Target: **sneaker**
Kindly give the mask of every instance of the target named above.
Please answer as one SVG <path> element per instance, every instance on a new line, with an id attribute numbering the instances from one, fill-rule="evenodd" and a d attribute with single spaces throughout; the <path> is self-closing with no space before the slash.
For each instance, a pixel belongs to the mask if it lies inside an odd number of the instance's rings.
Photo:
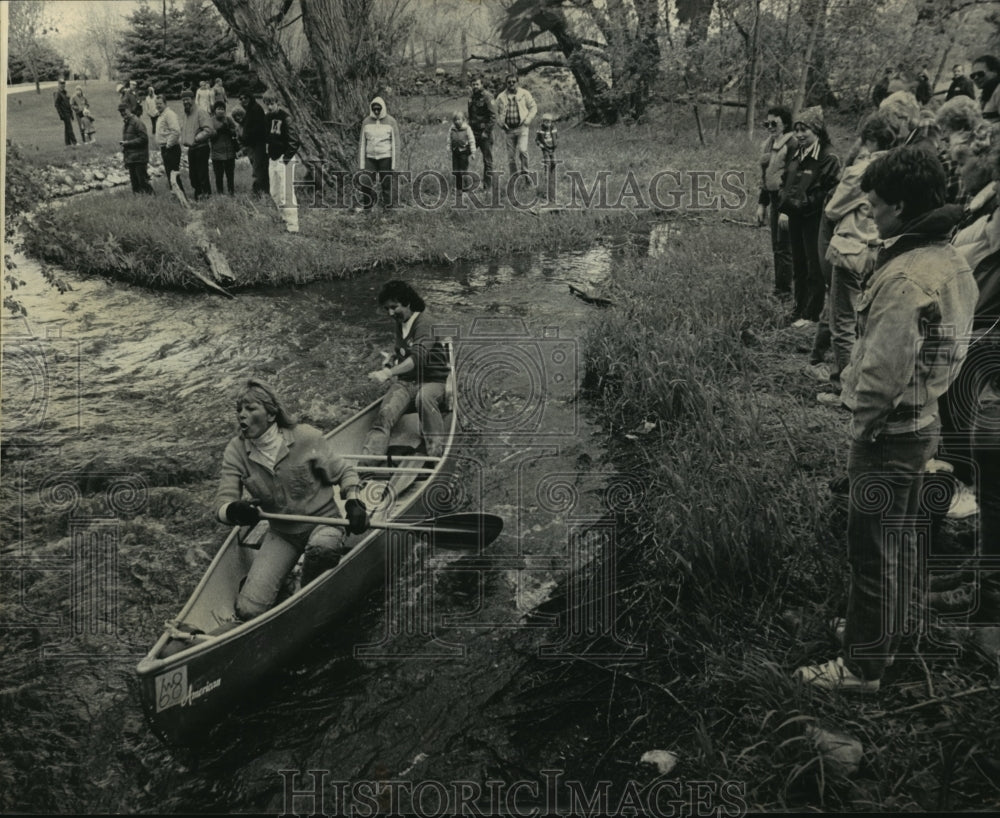
<path id="1" fill-rule="evenodd" d="M 975 606 L 976 594 L 974 586 L 970 584 L 963 584 L 951 590 L 931 591 L 928 595 L 928 603 L 932 610 L 938 613 L 968 613 Z"/>
<path id="2" fill-rule="evenodd" d="M 849 408 L 844 404 L 840 393 L 828 392 L 821 392 L 816 395 L 816 399 L 819 404 L 825 406 L 843 409 Z"/>
<path id="3" fill-rule="evenodd" d="M 827 384 L 830 380 L 830 370 L 828 365 L 823 362 L 816 362 L 803 367 L 802 372 L 811 377 L 818 382 Z"/>
<path id="4" fill-rule="evenodd" d="M 842 617 L 836 617 L 830 620 L 829 625 L 835 639 L 840 646 L 843 647 L 846 630 L 846 618 Z M 889 667 L 893 665 L 895 657 L 889 654 L 886 658 L 885 666 Z"/>
<path id="5" fill-rule="evenodd" d="M 805 327 L 810 326 L 813 322 L 808 319 L 804 318 L 800 318 L 791 323 L 791 327 L 796 329 Z"/>
<path id="6" fill-rule="evenodd" d="M 952 501 L 946 516 L 951 519 L 963 519 L 978 513 L 978 504 L 974 490 L 965 484 L 961 484 L 953 497 Z"/>
<path id="7" fill-rule="evenodd" d="M 880 689 L 880 680 L 866 680 L 857 676 L 844 666 L 842 658 L 838 657 L 823 664 L 799 667 L 794 674 L 795 678 L 806 684 L 822 690 L 837 690 L 846 692 L 873 693 Z"/>
<path id="8" fill-rule="evenodd" d="M 954 466 L 949 462 L 934 458 L 930 458 L 925 465 L 925 473 L 954 473 Z"/>

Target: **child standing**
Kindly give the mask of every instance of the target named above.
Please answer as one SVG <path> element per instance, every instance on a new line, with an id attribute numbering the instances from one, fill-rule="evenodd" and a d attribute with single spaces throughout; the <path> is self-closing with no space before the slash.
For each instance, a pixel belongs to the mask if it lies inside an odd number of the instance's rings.
<path id="1" fill-rule="evenodd" d="M 452 118 L 452 125 L 448 133 L 448 144 L 452 157 L 452 168 L 455 179 L 456 191 L 462 192 L 471 188 L 471 181 L 467 172 L 469 167 L 470 160 L 475 156 L 477 146 L 473 132 L 464 113 L 460 111 L 454 111 Z"/>
<path id="2" fill-rule="evenodd" d="M 94 118 L 88 106 L 83 108 L 80 117 L 80 123 L 82 131 L 84 135 L 84 142 L 88 143 L 92 143 L 96 141 L 95 134 Z"/>
<path id="3" fill-rule="evenodd" d="M 554 125 L 554 118 L 552 114 L 548 113 L 543 115 L 539 130 L 536 134 L 535 142 L 542 151 L 542 162 L 546 178 L 546 189 L 545 200 L 551 204 L 555 199 L 555 158 L 557 130 Z"/>

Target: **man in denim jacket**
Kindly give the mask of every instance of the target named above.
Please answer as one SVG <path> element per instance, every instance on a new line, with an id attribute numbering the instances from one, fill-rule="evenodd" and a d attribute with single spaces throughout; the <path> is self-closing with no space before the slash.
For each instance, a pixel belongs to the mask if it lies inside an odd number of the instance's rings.
<path id="1" fill-rule="evenodd" d="M 851 487 L 847 534 L 851 581 L 843 635 L 844 657 L 819 665 L 798 668 L 797 677 L 818 688 L 875 692 L 878 687 L 906 626 L 917 563 L 917 539 L 930 520 L 920 501 L 923 467 L 935 450 L 939 436 L 938 399 L 956 377 L 966 353 L 978 291 L 972 272 L 948 238 L 961 216 L 961 207 L 945 204 L 946 174 L 935 154 L 921 147 L 900 147 L 879 158 L 866 168 L 860 186 L 868 195 L 883 247 L 857 306 L 859 336 L 842 377 L 844 403 L 852 412 L 848 473 Z"/>

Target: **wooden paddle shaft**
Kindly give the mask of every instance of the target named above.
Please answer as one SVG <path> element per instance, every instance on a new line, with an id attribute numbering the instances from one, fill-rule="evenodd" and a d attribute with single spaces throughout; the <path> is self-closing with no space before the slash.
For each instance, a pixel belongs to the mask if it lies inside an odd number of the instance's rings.
<path id="1" fill-rule="evenodd" d="M 470 530 L 466 528 L 452 528 L 445 526 L 441 527 L 401 523 L 391 523 L 369 522 L 368 527 L 374 529 L 401 530 L 419 532 L 451 534 L 469 534 Z M 341 518 L 324 517 L 304 515 L 269 513 L 261 511 L 260 516 L 264 519 L 291 522 L 309 523 L 321 525 L 336 525 L 345 526 L 349 525 L 349 520 Z"/>

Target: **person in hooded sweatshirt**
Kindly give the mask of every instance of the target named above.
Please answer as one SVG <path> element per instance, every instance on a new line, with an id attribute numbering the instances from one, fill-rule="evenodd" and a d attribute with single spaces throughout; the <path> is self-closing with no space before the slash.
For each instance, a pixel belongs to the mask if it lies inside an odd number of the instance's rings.
<path id="1" fill-rule="evenodd" d="M 396 205 L 392 174 L 396 166 L 399 144 L 399 134 L 397 122 L 387 111 L 383 98 L 375 96 L 370 105 L 371 112 L 362 122 L 359 149 L 359 185 L 361 196 L 360 206 L 355 209 L 370 211 L 380 199 L 384 209 Z"/>
<path id="2" fill-rule="evenodd" d="M 269 187 L 270 193 L 286 225 L 287 232 L 299 233 L 297 202 L 294 190 L 295 165 L 293 161 L 300 146 L 299 136 L 291 123 L 289 113 L 279 106 L 277 94 L 269 91 L 262 99 L 266 115 L 266 146 L 269 165 Z"/>

